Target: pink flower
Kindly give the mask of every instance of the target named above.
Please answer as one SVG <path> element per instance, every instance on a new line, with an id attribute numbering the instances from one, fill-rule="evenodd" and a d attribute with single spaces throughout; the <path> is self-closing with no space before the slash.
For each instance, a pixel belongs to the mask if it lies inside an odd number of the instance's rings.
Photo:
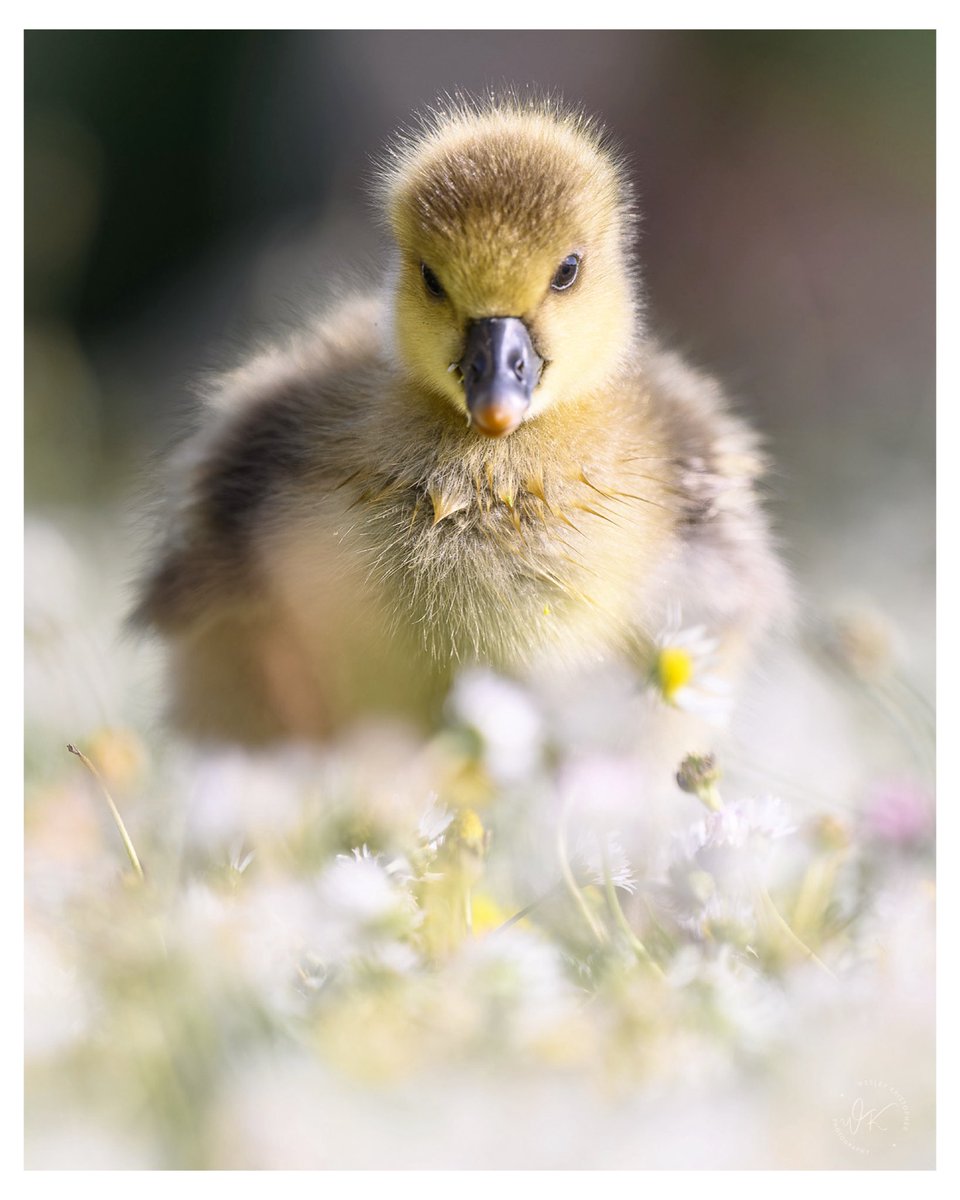
<path id="1" fill-rule="evenodd" d="M 914 845 L 925 840 L 932 831 L 934 824 L 934 805 L 930 793 L 916 782 L 908 779 L 894 779 L 877 784 L 868 796 L 863 815 L 866 832 L 876 840 L 902 846 Z"/>

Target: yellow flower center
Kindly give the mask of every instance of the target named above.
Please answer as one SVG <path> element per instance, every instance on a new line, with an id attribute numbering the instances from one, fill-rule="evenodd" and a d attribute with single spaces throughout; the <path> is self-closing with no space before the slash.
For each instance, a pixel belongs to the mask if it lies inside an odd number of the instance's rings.
<path id="1" fill-rule="evenodd" d="M 656 669 L 659 686 L 665 699 L 672 701 L 676 695 L 691 679 L 694 673 L 694 662 L 688 651 L 677 647 L 664 647 L 659 652 Z"/>

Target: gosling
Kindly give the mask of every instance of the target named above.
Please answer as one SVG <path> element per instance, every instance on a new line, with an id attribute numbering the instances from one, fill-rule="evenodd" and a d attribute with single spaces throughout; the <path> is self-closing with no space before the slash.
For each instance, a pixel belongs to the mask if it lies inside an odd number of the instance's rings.
<path id="1" fill-rule="evenodd" d="M 351 296 L 289 343 L 261 353 L 218 382 L 206 397 L 200 429 L 183 447 L 164 543 L 141 588 L 136 618 L 168 640 L 173 720 L 193 737 L 260 743 L 280 738 L 322 738 L 363 711 L 434 714 L 456 669 L 473 662 L 521 677 L 545 671 L 568 678 L 605 661 L 634 664 L 642 683 L 655 668 L 659 634 L 672 621 L 710 631 L 718 674 L 732 681 L 767 628 L 789 609 L 789 589 L 755 487 L 766 466 L 753 431 L 730 411 L 718 385 L 657 345 L 645 329 L 634 253 L 635 217 L 626 171 L 595 122 L 550 103 L 500 99 L 449 105 L 391 146 L 379 168 L 378 195 L 396 247 L 381 291 Z"/>

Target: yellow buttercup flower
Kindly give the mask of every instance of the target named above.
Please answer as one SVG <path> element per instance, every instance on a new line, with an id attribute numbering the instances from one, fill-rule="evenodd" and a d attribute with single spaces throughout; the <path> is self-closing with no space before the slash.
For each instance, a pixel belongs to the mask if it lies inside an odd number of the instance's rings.
<path id="1" fill-rule="evenodd" d="M 488 894 L 483 892 L 474 894 L 471 898 L 472 932 L 475 937 L 482 936 L 502 926 L 511 917 L 511 912 L 500 905 Z"/>

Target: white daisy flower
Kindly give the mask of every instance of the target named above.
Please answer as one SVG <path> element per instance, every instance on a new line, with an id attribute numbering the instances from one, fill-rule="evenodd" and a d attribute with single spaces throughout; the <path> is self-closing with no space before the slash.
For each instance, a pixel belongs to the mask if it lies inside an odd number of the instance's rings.
<path id="1" fill-rule="evenodd" d="M 450 698 L 450 707 L 454 717 L 477 732 L 483 741 L 485 759 L 491 773 L 498 781 L 509 783 L 525 778 L 534 770 L 539 759 L 543 736 L 543 722 L 531 699 L 522 687 L 487 670 L 473 669 L 465 672 L 457 679 Z"/>
<path id="2" fill-rule="evenodd" d="M 316 881 L 316 894 L 324 916 L 327 933 L 335 926 L 341 926 L 357 934 L 391 925 L 397 915 L 411 913 L 415 907 L 411 896 L 396 884 L 378 855 L 373 855 L 365 845 L 349 855 L 338 855 L 333 863 L 325 869 Z M 345 946 L 350 940 L 344 937 Z"/>
<path id="3" fill-rule="evenodd" d="M 652 686 L 665 703 L 688 712 L 716 725 L 725 725 L 730 715 L 732 700 L 730 683 L 716 675 L 718 640 L 709 636 L 703 625 L 682 629 L 673 623 L 657 637 L 651 677 Z"/>
<path id="4" fill-rule="evenodd" d="M 589 882 L 600 887 L 605 887 L 607 872 L 615 886 L 632 894 L 637 890 L 637 880 L 633 868 L 616 832 L 610 831 L 601 837 L 594 833 L 589 834 L 578 847 L 573 857 L 575 865 L 583 869 Z"/>
<path id="5" fill-rule="evenodd" d="M 747 800 L 729 805 L 719 811 L 711 812 L 674 840 L 666 867 L 667 884 L 660 892 L 664 904 L 681 926 L 697 934 L 710 927 L 748 927 L 753 924 L 757 890 L 765 881 L 767 864 L 774 842 L 794 832 L 796 827 L 790 820 L 779 799 L 769 797 L 762 800 Z"/>
<path id="6" fill-rule="evenodd" d="M 418 833 L 421 842 L 432 851 L 436 851 L 443 836 L 454 818 L 454 813 L 439 801 L 436 793 L 430 793 L 429 803 L 419 822 Z"/>

